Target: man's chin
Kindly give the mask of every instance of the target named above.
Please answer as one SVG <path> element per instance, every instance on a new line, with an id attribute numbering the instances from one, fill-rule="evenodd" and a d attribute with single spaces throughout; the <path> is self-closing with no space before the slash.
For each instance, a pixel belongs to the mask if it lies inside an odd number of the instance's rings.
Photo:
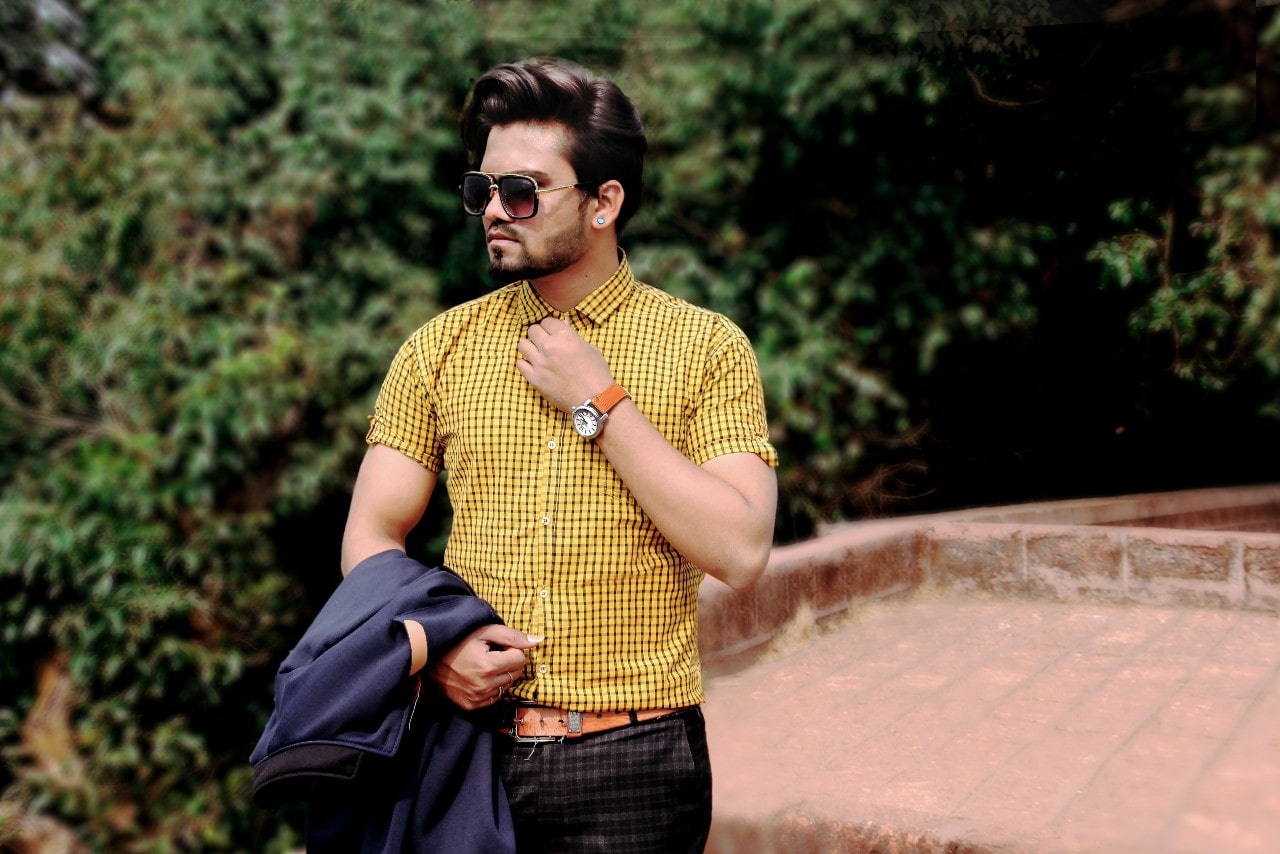
<path id="1" fill-rule="evenodd" d="M 524 264 L 506 263 L 496 260 L 491 260 L 488 271 L 491 279 L 495 284 L 502 285 L 523 280 L 534 280 L 558 271 L 553 269 L 548 269 L 544 266 L 533 266 Z"/>
<path id="2" fill-rule="evenodd" d="M 513 282 L 522 280 L 528 277 L 524 268 L 495 263 L 491 263 L 488 270 L 491 280 L 498 285 L 504 285 Z"/>
<path id="3" fill-rule="evenodd" d="M 524 266 L 518 262 L 500 248 L 491 247 L 489 255 L 489 266 L 488 273 L 493 282 L 500 285 L 524 279 Z"/>

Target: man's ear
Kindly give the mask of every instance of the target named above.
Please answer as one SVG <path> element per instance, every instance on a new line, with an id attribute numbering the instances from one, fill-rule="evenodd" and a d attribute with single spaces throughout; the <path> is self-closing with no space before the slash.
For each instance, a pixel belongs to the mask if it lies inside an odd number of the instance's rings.
<path id="1" fill-rule="evenodd" d="M 621 212 L 621 208 L 625 197 L 625 190 L 619 181 L 612 179 L 601 184 L 597 192 L 595 209 L 592 215 L 594 226 L 604 228 L 615 224 Z"/>

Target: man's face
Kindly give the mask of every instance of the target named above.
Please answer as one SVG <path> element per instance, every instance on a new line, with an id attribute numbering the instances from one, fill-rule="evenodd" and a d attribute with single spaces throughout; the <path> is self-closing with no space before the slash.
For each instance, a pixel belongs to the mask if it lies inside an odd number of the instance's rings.
<path id="1" fill-rule="evenodd" d="M 587 230 L 582 193 L 573 188 L 539 195 L 537 213 L 529 219 L 513 220 L 504 211 L 496 193 L 491 197 L 482 217 L 490 262 L 489 273 L 496 283 L 503 284 L 523 279 L 534 280 L 565 271 L 585 255 Z M 563 154 L 567 146 L 567 137 L 561 125 L 546 123 L 517 123 L 493 128 L 489 135 L 480 172 L 519 174 L 533 178 L 541 189 L 571 185 L 579 180 Z"/>

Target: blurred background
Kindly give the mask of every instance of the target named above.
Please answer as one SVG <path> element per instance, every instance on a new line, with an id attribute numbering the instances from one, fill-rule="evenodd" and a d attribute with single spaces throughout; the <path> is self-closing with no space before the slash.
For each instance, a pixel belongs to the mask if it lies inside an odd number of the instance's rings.
<path id="1" fill-rule="evenodd" d="M 780 466 L 779 544 L 805 539 L 828 522 L 1005 503 L 1280 481 L 1280 88 L 1280 23 L 1275 4 L 1242 0 L 1056 2 L 844 0 L 561 0 L 557 2 L 341 0 L 0 0 L 0 850 L 283 851 L 300 844 L 297 813 L 266 814 L 251 805 L 249 755 L 271 708 L 274 670 L 339 579 L 339 541 L 373 397 L 400 341 L 438 311 L 489 289 L 479 227 L 460 210 L 457 181 L 465 166 L 455 120 L 471 81 L 492 64 L 542 53 L 569 57 L 618 80 L 647 118 L 651 147 L 644 208 L 621 238 L 640 279 L 728 314 L 756 344 Z M 441 490 L 410 551 L 437 564 L 450 515 Z"/>

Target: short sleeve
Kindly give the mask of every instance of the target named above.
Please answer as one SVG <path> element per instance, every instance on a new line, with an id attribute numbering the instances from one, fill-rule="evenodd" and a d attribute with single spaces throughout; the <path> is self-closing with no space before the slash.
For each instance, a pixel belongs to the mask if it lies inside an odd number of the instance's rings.
<path id="1" fill-rule="evenodd" d="M 369 418 L 370 428 L 366 436 L 366 443 L 384 445 L 403 453 L 437 474 L 442 470 L 444 449 L 439 434 L 437 422 L 421 351 L 424 333 L 420 330 L 402 345 L 393 360 L 376 399 L 374 412 Z"/>
<path id="2" fill-rule="evenodd" d="M 769 441 L 762 385 L 757 361 L 747 337 L 727 319 L 721 319 L 729 333 L 723 342 L 711 352 L 689 428 L 689 458 L 698 465 L 719 456 L 735 453 L 750 453 L 758 455 L 770 468 L 778 465 L 777 453 Z"/>

